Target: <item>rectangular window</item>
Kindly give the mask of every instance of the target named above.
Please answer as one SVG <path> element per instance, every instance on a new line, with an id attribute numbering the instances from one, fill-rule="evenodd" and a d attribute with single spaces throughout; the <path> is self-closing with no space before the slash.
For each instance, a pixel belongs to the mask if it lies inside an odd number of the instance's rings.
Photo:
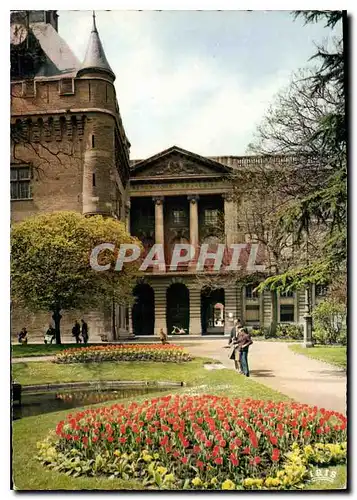
<path id="1" fill-rule="evenodd" d="M 204 224 L 210 226 L 218 226 L 219 222 L 219 210 L 217 209 L 205 209 L 204 214 Z"/>
<path id="2" fill-rule="evenodd" d="M 315 295 L 318 297 L 325 297 L 327 294 L 327 287 L 326 285 L 322 285 L 320 284 L 315 286 Z"/>
<path id="3" fill-rule="evenodd" d="M 248 322 L 258 322 L 259 324 L 259 305 L 247 305 L 246 308 L 246 315 L 245 320 Z"/>
<path id="4" fill-rule="evenodd" d="M 94 172 L 92 175 L 92 184 L 94 188 L 96 185 L 96 176 Z"/>
<path id="5" fill-rule="evenodd" d="M 35 97 L 35 82 L 33 79 L 29 80 L 31 79 L 24 81 L 22 85 L 22 96 L 25 97 Z"/>
<path id="6" fill-rule="evenodd" d="M 258 297 L 258 296 L 257 292 L 253 291 L 256 287 L 258 285 L 246 285 L 245 288 L 245 294 L 246 298 L 250 299 L 254 299 Z"/>
<path id="7" fill-rule="evenodd" d="M 176 225 L 181 225 L 186 223 L 186 214 L 184 209 L 173 209 L 173 224 Z"/>
<path id="8" fill-rule="evenodd" d="M 280 322 L 294 322 L 294 305 L 292 304 L 281 304 L 280 307 Z"/>
<path id="9" fill-rule="evenodd" d="M 59 91 L 60 95 L 73 95 L 74 93 L 74 79 L 70 78 L 64 78 L 60 80 L 59 85 Z"/>
<path id="10" fill-rule="evenodd" d="M 31 199 L 32 197 L 30 181 L 31 183 L 31 173 L 29 167 L 11 167 L 10 172 L 10 182 L 11 196 L 11 200 L 22 199 Z"/>

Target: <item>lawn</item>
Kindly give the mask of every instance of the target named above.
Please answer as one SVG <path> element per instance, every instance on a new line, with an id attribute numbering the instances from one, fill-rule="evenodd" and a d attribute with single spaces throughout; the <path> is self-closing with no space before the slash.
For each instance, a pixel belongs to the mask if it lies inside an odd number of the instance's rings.
<path id="1" fill-rule="evenodd" d="M 232 370 L 225 369 L 219 370 L 204 370 L 203 365 L 208 361 L 213 361 L 205 358 L 197 358 L 191 362 L 178 364 L 170 363 L 146 362 L 117 362 L 62 364 L 57 364 L 50 362 L 42 362 L 14 363 L 12 367 L 13 379 L 23 385 L 27 385 L 64 382 L 80 382 L 98 380 L 117 380 L 164 381 L 185 382 L 190 388 L 197 387 L 203 392 L 215 394 L 230 393 L 235 396 L 248 397 L 254 397 L 258 399 L 286 400 L 290 398 L 252 380 L 239 375 Z"/>
<path id="2" fill-rule="evenodd" d="M 70 344 L 27 344 L 28 345 L 13 344 L 11 347 L 12 357 L 15 358 L 29 357 L 46 356 L 50 356 L 54 355 L 60 351 L 71 348 L 79 348 L 83 347 L 83 344 L 70 343 Z M 194 342 L 186 342 L 182 339 L 177 339 L 179 340 L 170 343 L 183 346 L 194 346 L 198 344 Z M 96 346 L 103 345 L 108 346 L 108 343 L 88 343 L 85 347 L 92 346 Z M 159 339 L 157 339 L 157 343 L 160 343 Z M 143 345 L 146 342 L 142 342 Z M 136 344 L 139 342 L 135 342 Z"/>
<path id="3" fill-rule="evenodd" d="M 203 368 L 203 364 L 210 360 L 198 358 L 191 362 L 182 364 L 164 363 L 137 363 L 133 362 L 61 365 L 45 362 L 17 363 L 13 365 L 13 377 L 22 384 L 94 380 L 159 380 L 182 381 L 188 385 L 182 391 L 189 393 L 226 395 L 234 397 L 277 400 L 288 400 L 289 398 L 252 380 L 239 375 L 232 370 L 225 369 L 208 371 Z M 13 459 L 14 481 L 16 488 L 22 490 L 31 490 L 38 489 L 42 490 L 65 489 L 69 490 L 92 489 L 105 489 L 109 490 L 128 489 L 142 489 L 141 485 L 132 481 L 128 481 L 91 478 L 72 478 L 44 468 L 33 458 L 36 454 L 36 443 L 44 438 L 47 434 L 70 410 L 26 418 L 13 422 Z M 134 399 L 138 401 L 149 398 L 145 396 Z M 150 397 L 156 397 L 153 392 Z M 160 391 L 160 395 L 166 394 Z"/>
<path id="4" fill-rule="evenodd" d="M 78 344 L 72 343 L 70 344 L 30 344 L 24 345 L 16 344 L 12 345 L 12 357 L 17 358 L 23 357 L 44 356 L 48 356 L 53 355 L 62 350 L 70 348 L 78 348 L 83 347 L 83 344 Z M 97 346 L 102 344 L 89 344 L 89 343 L 85 346 L 95 345 Z"/>
<path id="5" fill-rule="evenodd" d="M 13 451 L 13 481 L 15 489 L 24 491 L 41 490 L 144 490 L 143 486 L 138 481 L 117 479 L 82 477 L 76 478 L 70 477 L 65 474 L 56 472 L 42 466 L 35 458 L 37 451 L 37 443 L 45 438 L 48 433 L 55 428 L 56 423 L 62 419 L 68 414 L 69 410 L 65 411 L 26 418 L 13 423 L 12 447 Z M 254 398 L 260 398 L 264 397 L 256 383 L 238 376 L 232 371 L 235 376 L 235 384 L 227 384 L 224 394 L 228 396 L 247 396 L 244 386 L 244 382 L 248 382 L 250 386 L 250 396 Z M 336 478 L 332 484 L 320 481 L 307 482 L 306 489 L 316 490 L 325 489 L 341 489 L 345 487 L 346 479 L 346 466 L 328 467 L 336 472 Z M 194 388 L 194 393 L 219 393 L 220 376 L 217 378 L 215 389 L 206 385 Z M 266 396 L 270 399 L 273 398 L 277 400 L 286 398 L 268 389 Z M 223 372 L 227 374 L 229 370 L 223 370 L 215 373 L 215 378 Z M 134 398 L 138 402 L 145 400 L 147 396 Z M 92 406 L 103 406 L 112 404 L 107 402 Z M 181 392 L 192 392 L 192 388 L 186 388 Z M 156 394 L 152 393 L 150 397 L 154 398 Z M 121 399 L 121 403 L 129 402 Z M 167 393 L 161 392 L 160 397 Z M 211 378 L 209 384 L 214 382 Z"/>
<path id="6" fill-rule="evenodd" d="M 305 348 L 300 345 L 292 345 L 288 347 L 294 352 L 298 354 L 302 354 L 306 356 L 338 366 L 343 368 L 347 368 L 347 350 L 345 346 L 317 346 L 309 348 Z"/>
<path id="7" fill-rule="evenodd" d="M 22 384 L 48 383 L 55 382 L 97 380 L 165 380 L 186 382 L 187 386 L 177 391 L 193 394 L 214 394 L 234 397 L 272 400 L 277 401 L 290 399 L 282 394 L 228 369 L 208 371 L 203 368 L 204 363 L 212 361 L 204 358 L 197 358 L 192 362 L 180 364 L 167 363 L 133 362 L 61 365 L 48 362 L 17 363 L 13 365 L 13 376 Z M 14 485 L 17 490 L 83 490 L 127 490 L 143 489 L 142 485 L 136 481 L 112 480 L 105 478 L 75 478 L 44 468 L 35 458 L 37 451 L 36 443 L 45 438 L 49 431 L 54 429 L 57 422 L 71 411 L 70 410 L 25 418 L 13 423 L 13 477 Z M 345 481 L 345 467 L 337 467 L 338 472 L 334 485 L 328 485 L 329 488 L 342 488 Z M 139 402 L 146 399 L 155 397 L 155 392 L 149 395 L 134 398 Z M 310 489 L 319 489 L 320 483 L 315 482 L 306 486 Z M 161 396 L 167 393 L 178 392 L 171 390 L 166 392 L 160 392 Z M 103 406 L 112 404 L 107 402 L 98 406 Z M 322 483 L 321 488 L 328 486 Z M 123 403 L 129 400 L 119 400 Z"/>

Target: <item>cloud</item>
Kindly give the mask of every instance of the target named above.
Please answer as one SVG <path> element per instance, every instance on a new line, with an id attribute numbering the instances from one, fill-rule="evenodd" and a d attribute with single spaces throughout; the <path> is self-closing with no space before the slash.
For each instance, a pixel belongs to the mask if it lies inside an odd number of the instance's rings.
<path id="1" fill-rule="evenodd" d="M 97 26 L 109 62 L 117 78 L 115 84 L 125 130 L 132 145 L 131 158 L 145 158 L 175 144 L 203 155 L 211 156 L 244 154 L 255 129 L 278 90 L 288 82 L 292 71 L 306 64 L 308 58 L 314 51 L 313 40 L 320 40 L 327 35 L 322 26 L 294 23 L 289 13 L 273 12 L 179 12 L 98 11 Z M 92 22 L 90 11 L 60 12 L 60 32 L 79 58 L 83 60 Z"/>

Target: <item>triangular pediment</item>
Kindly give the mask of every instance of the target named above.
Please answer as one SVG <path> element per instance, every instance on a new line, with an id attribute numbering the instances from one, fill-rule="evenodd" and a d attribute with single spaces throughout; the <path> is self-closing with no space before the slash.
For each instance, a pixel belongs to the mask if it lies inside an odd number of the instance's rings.
<path id="1" fill-rule="evenodd" d="M 231 169 L 225 165 L 215 161 L 185 150 L 176 146 L 174 146 L 153 156 L 145 160 L 141 160 L 132 167 L 131 174 L 131 178 L 148 178 L 152 177 L 169 178 L 213 176 L 223 176 L 231 173 Z"/>

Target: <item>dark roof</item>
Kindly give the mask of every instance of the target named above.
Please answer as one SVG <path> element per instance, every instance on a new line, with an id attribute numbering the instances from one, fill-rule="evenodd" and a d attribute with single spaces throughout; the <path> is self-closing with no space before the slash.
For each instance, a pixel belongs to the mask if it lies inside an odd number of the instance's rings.
<path id="1" fill-rule="evenodd" d="M 103 71 L 109 73 L 115 80 L 115 76 L 106 58 L 102 44 L 96 27 L 95 19 L 95 15 L 93 13 L 93 25 L 88 44 L 84 61 L 80 68 L 79 72 L 82 72 L 84 70 L 96 70 Z"/>
<path id="2" fill-rule="evenodd" d="M 44 66 L 42 66 L 37 76 L 51 76 L 63 74 L 73 74 L 74 77 L 80 66 L 80 62 L 71 50 L 67 44 L 60 36 L 51 24 L 47 23 L 30 23 L 30 29 L 38 41 L 45 55 L 47 60 Z"/>

